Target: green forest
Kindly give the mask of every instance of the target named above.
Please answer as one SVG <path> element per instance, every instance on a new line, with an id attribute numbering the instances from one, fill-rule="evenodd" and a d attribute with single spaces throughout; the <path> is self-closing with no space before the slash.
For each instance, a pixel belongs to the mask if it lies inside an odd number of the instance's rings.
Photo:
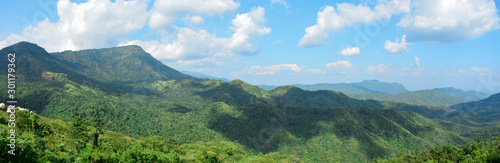
<path id="1" fill-rule="evenodd" d="M 498 157 L 498 141 L 496 137 L 500 136 L 500 107 L 498 103 L 498 94 L 480 101 L 464 103 L 447 99 L 448 95 L 444 93 L 431 93 L 432 98 L 444 99 L 432 105 L 416 105 L 410 101 L 390 100 L 363 100 L 352 98 L 342 92 L 329 90 L 308 91 L 294 86 L 284 86 L 268 90 L 237 80 L 227 82 L 219 80 L 196 78 L 179 72 L 163 64 L 137 46 L 51 53 L 34 44 L 22 42 L 1 50 L 0 55 L 17 54 L 16 88 L 17 106 L 37 112 L 16 111 L 16 156 L 8 154 L 10 140 L 9 113 L 0 110 L 0 142 L 1 162 L 225 162 L 427 162 L 463 161 L 494 162 Z M 1 57 L 0 66 L 6 67 L 7 57 Z M 362 86 L 374 89 L 376 81 Z M 0 80 L 7 81 L 5 72 L 0 72 Z M 0 90 L 6 92 L 8 86 L 0 83 Z M 0 94 L 3 103 L 9 99 L 6 94 Z M 402 91 L 401 86 L 394 83 L 394 90 Z M 482 105 L 474 108 L 467 107 L 477 103 Z M 407 99 L 415 99 L 410 96 L 401 96 Z M 384 83 L 383 89 L 391 86 Z"/>

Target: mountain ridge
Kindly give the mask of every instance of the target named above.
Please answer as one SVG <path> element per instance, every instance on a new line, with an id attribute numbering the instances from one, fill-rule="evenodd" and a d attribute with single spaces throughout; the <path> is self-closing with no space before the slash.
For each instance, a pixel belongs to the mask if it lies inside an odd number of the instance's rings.
<path id="1" fill-rule="evenodd" d="M 161 62 L 149 56 L 150 62 L 136 63 L 144 53 L 135 46 L 126 47 L 88 50 L 74 52 L 70 51 L 40 55 L 47 56 L 42 65 L 57 63 L 65 72 L 52 70 L 47 73 L 47 79 L 40 77 L 36 80 L 19 83 L 19 100 L 27 99 L 19 104 L 37 111 L 37 114 L 56 119 L 69 120 L 76 115 L 88 119 L 101 118 L 106 125 L 106 129 L 123 133 L 134 138 L 153 136 L 159 136 L 171 138 L 181 143 L 228 141 L 243 145 L 248 152 L 272 154 L 279 151 L 286 155 L 295 155 L 309 162 L 323 162 L 331 160 L 365 162 L 377 157 L 387 157 L 398 152 L 424 148 L 427 145 L 462 144 L 478 136 L 468 132 L 483 129 L 473 121 L 471 125 L 454 123 L 468 117 L 452 117 L 454 121 L 448 121 L 445 116 L 449 113 L 448 109 L 419 106 L 401 103 L 354 99 L 341 92 L 325 90 L 313 91 L 304 90 L 294 86 L 286 86 L 267 91 L 240 80 L 228 82 L 207 79 L 203 80 L 184 75 L 176 76 L 178 71 L 170 71 L 173 76 L 160 72 L 167 69 L 135 69 L 142 65 L 147 67 Z M 131 64 L 133 72 L 144 72 L 153 76 L 150 80 L 143 80 L 135 74 L 121 72 Z M 115 88 L 122 91 L 118 94 L 109 88 Z M 6 94 L 0 94 L 1 99 L 7 99 Z M 111 64 L 110 70 L 101 71 Z M 55 55 L 57 59 L 52 60 L 51 55 Z M 0 85 L 1 90 L 6 89 L 4 85 Z M 26 69 L 24 64 L 18 69 Z M 100 80 L 100 76 L 109 76 Z M 136 52 L 140 55 L 129 55 Z M 364 81 L 373 83 L 378 81 Z M 351 151 L 346 155 L 344 151 Z"/>

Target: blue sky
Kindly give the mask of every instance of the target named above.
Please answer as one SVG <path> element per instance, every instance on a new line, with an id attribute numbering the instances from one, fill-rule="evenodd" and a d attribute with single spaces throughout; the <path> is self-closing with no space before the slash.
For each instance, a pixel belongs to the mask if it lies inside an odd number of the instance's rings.
<path id="1" fill-rule="evenodd" d="M 167 65 L 180 70 L 193 71 L 230 79 L 240 79 L 248 83 L 274 85 L 356 82 L 368 79 L 401 83 L 411 90 L 426 89 L 451 86 L 463 89 L 495 93 L 500 91 L 500 47 L 499 14 L 497 5 L 499 1 L 483 0 L 358 0 L 354 1 L 258 0 L 195 0 L 173 1 L 135 0 L 88 0 L 17 0 L 19 1 L 1 1 L 0 48 L 25 40 L 39 44 L 50 52 L 110 47 L 136 44 Z"/>

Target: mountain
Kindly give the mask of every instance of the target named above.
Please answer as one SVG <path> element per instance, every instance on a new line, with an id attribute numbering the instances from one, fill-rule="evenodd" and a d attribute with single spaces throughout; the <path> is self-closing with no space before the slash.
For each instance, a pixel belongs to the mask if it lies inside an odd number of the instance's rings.
<path id="1" fill-rule="evenodd" d="M 194 77 L 201 78 L 205 78 L 209 79 L 220 80 L 228 82 L 232 81 L 226 78 L 220 78 L 216 77 L 201 73 L 197 72 L 183 71 L 180 72 Z"/>
<path id="2" fill-rule="evenodd" d="M 67 51 L 50 54 L 59 61 L 64 64 L 72 70 L 79 72 L 83 75 L 104 82 L 110 82 L 129 83 L 160 80 L 185 79 L 192 78 L 191 76 L 179 72 L 163 64 L 154 58 L 140 47 L 135 45 L 127 46 L 112 48 L 75 51 Z"/>
<path id="3" fill-rule="evenodd" d="M 419 90 L 421 91 L 407 92 L 396 94 L 377 94 L 373 93 L 363 94 L 350 94 L 349 96 L 357 99 L 366 100 L 389 101 L 401 102 L 406 103 L 417 105 L 432 106 L 449 106 L 460 103 L 465 101 L 463 99 L 449 95 L 437 90 Z"/>
<path id="4" fill-rule="evenodd" d="M 377 80 L 365 80 L 361 82 L 349 83 L 343 83 L 331 84 L 323 83 L 311 85 L 304 85 L 298 84 L 292 85 L 302 89 L 311 91 L 322 90 L 328 90 L 339 91 L 348 94 L 376 93 L 379 94 L 395 94 L 409 91 L 401 84 L 396 83 L 381 82 Z M 271 90 L 279 86 L 261 85 L 260 87 L 266 90 Z"/>
<path id="5" fill-rule="evenodd" d="M 500 118 L 500 93 L 497 93 L 487 98 L 482 100 L 463 103 L 457 104 L 450 107 L 452 109 L 454 109 L 458 112 L 452 116 L 461 116 L 468 117 L 468 118 L 477 122 L 489 122 L 498 121 Z"/>
<path id="6" fill-rule="evenodd" d="M 475 101 L 483 99 L 488 97 L 489 96 L 485 93 L 477 91 L 463 91 L 463 90 L 451 87 L 447 87 L 445 88 L 436 88 L 433 90 L 437 90 L 452 96 L 458 98 L 463 99 L 469 101 Z"/>
<path id="7" fill-rule="evenodd" d="M 326 90 L 312 91 L 303 90 L 297 87 L 293 86 L 287 86 L 283 87 L 279 87 L 274 89 L 269 92 L 273 98 L 275 103 L 287 107 L 302 107 L 325 108 L 337 108 L 341 107 L 350 108 L 358 108 L 366 106 L 373 108 L 383 108 L 384 106 L 375 101 L 356 100 L 340 92 L 330 91 Z"/>
<path id="8" fill-rule="evenodd" d="M 353 84 L 355 84 L 363 87 L 373 91 L 386 93 L 387 94 L 396 94 L 406 92 L 408 91 L 402 84 L 394 82 L 393 83 L 385 82 L 381 82 L 377 80 L 364 80 L 364 81 L 356 83 Z"/>
<path id="9" fill-rule="evenodd" d="M 10 51 L 21 57 L 16 64 L 17 75 L 33 79 L 16 81 L 16 93 L 19 105 L 36 111 L 38 115 L 58 121 L 49 123 L 51 130 L 32 129 L 20 131 L 20 148 L 27 149 L 26 155 L 44 162 L 72 162 L 76 159 L 98 161 L 142 160 L 151 158 L 173 158 L 192 162 L 198 161 L 259 162 L 268 161 L 297 162 L 299 158 L 305 162 L 366 162 L 378 157 L 385 158 L 395 154 L 437 145 L 462 144 L 477 138 L 486 139 L 499 135 L 486 123 L 471 121 L 471 117 L 447 116 L 452 111 L 445 108 L 422 106 L 393 102 L 354 99 L 343 93 L 329 90 L 309 91 L 293 86 L 285 86 L 268 91 L 240 80 L 226 81 L 194 78 L 163 65 L 136 46 L 53 53 L 48 53 L 34 44 L 20 43 L 0 51 L 4 59 Z M 96 128 L 79 126 L 75 129 L 90 129 L 82 134 L 66 135 L 75 116 L 88 120 L 101 119 L 105 130 L 123 133 L 126 137 L 109 135 L 90 140 L 81 135 L 95 135 Z M 19 126 L 36 126 L 31 115 L 22 119 L 28 124 Z M 168 142 L 162 142 L 160 138 L 175 140 L 176 144 L 171 149 Z M 102 147 L 82 148 L 94 142 L 102 142 Z M 6 132 L 1 132 L 0 143 L 6 143 Z M 0 100 L 7 101 L 7 94 L 0 94 Z M 7 86 L 2 84 L 0 90 L 7 91 Z M 6 67 L 8 62 L 4 60 L 0 65 Z M 6 145 L 4 144 L 0 152 L 5 153 Z M 142 79 L 137 73 L 146 74 Z M 5 73 L 0 79 L 6 79 Z M 44 131 L 50 133 L 45 137 Z"/>
<path id="10" fill-rule="evenodd" d="M 21 80 L 32 81 L 41 79 L 44 72 L 49 72 L 64 73 L 68 74 L 71 79 L 79 75 L 74 72 L 69 71 L 67 66 L 59 62 L 42 48 L 35 44 L 30 43 L 26 42 L 21 42 L 0 50 L 0 54 L 5 57 L 0 58 L 0 66 L 6 67 L 9 63 L 7 55 L 10 54 L 15 54 L 15 70 L 14 74 L 18 76 L 16 80 Z M 0 73 L 2 76 L 7 76 L 8 71 L 1 71 Z"/>

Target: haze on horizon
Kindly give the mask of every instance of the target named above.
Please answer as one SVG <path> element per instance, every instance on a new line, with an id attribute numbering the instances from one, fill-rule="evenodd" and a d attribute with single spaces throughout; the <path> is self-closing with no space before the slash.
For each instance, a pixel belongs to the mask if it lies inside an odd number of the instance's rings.
<path id="1" fill-rule="evenodd" d="M 109 0 L 72 0 L 46 1 L 23 0 L 3 2 L 1 13 L 3 17 L 0 27 L 0 49 L 23 40 L 38 44 L 50 52 L 110 47 L 136 44 L 165 64 L 178 70 L 184 70 L 232 79 L 240 79 L 254 85 L 274 85 L 359 82 L 363 80 L 376 80 L 402 83 L 408 90 L 429 89 L 450 86 L 467 90 L 475 90 L 490 93 L 500 92 L 499 40 L 499 12 L 496 5 L 499 1 L 487 0 L 466 1 L 454 0 L 449 1 L 439 0 L 370 0 L 323 2 L 272 0 L 268 1 L 198 0 L 183 1 Z"/>

